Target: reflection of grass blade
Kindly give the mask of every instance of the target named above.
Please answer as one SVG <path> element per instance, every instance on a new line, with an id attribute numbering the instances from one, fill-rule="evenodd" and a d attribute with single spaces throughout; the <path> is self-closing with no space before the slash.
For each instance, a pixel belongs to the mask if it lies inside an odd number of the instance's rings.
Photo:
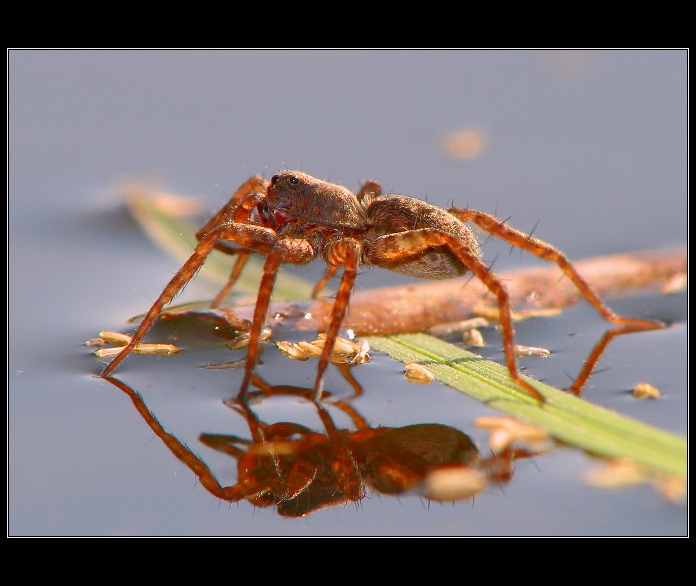
<path id="1" fill-rule="evenodd" d="M 441 340 L 424 334 L 404 334 L 395 336 L 367 338 L 375 349 L 387 352 L 391 357 L 406 363 L 417 362 L 424 365 L 435 374 L 438 380 L 487 404 L 493 408 L 519 417 L 528 422 L 542 426 L 561 442 L 581 448 L 590 453 L 611 458 L 626 457 L 656 472 L 686 477 L 687 467 L 685 439 L 623 416 L 540 382 L 529 379 L 546 398 L 548 403 L 541 405 L 511 382 L 506 366 L 489 361 Z"/>
<path id="2" fill-rule="evenodd" d="M 183 263 L 191 254 L 196 244 L 195 232 L 199 228 L 188 221 L 169 213 L 157 205 L 156 197 L 149 197 L 146 189 L 134 189 L 127 201 L 130 211 L 145 233 L 160 247 L 174 258 Z M 227 281 L 235 257 L 214 250 L 209 256 L 201 270 L 200 276 L 219 287 Z M 311 295 L 312 284 L 285 271 L 280 271 L 274 291 L 275 296 L 286 299 L 307 299 Z M 251 256 L 246 264 L 245 268 L 235 286 L 235 292 L 242 292 L 248 294 L 255 294 L 263 271 L 260 257 Z"/>

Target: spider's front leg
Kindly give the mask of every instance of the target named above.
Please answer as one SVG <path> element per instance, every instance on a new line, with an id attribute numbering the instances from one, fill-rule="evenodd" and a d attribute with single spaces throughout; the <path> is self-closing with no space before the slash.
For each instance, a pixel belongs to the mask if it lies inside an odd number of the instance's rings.
<path id="1" fill-rule="evenodd" d="M 338 334 L 341 325 L 345 316 L 356 278 L 361 254 L 361 244 L 353 238 L 344 238 L 340 237 L 335 240 L 327 242 L 324 253 L 325 259 L 329 267 L 329 271 L 333 274 L 339 266 L 343 266 L 343 272 L 332 310 L 323 349 L 320 358 L 314 387 L 316 400 L 320 400 L 323 390 L 323 375 L 329 363 Z"/>
<path id="2" fill-rule="evenodd" d="M 247 392 L 259 354 L 261 333 L 267 313 L 278 272 L 282 263 L 301 264 L 306 264 L 316 257 L 317 252 L 313 244 L 308 240 L 297 238 L 277 239 L 266 253 L 266 257 L 252 320 L 246 361 L 244 378 L 237 396 L 238 401 L 243 401 Z"/>
<path id="3" fill-rule="evenodd" d="M 231 222 L 218 225 L 203 236 L 192 254 L 166 286 L 146 314 L 129 343 L 113 359 L 102 371 L 101 376 L 106 378 L 123 361 L 142 340 L 164 308 L 183 288 L 186 284 L 197 272 L 220 240 L 230 240 L 245 248 L 263 253 L 271 249 L 277 240 L 277 234 L 272 229 L 247 223 L 251 211 L 262 202 L 265 196 L 261 194 L 249 194 L 237 208 Z"/>
<path id="4" fill-rule="evenodd" d="M 263 194 L 267 192 L 268 182 L 260 176 L 252 176 L 243 183 L 235 192 L 227 203 L 196 232 L 195 236 L 199 242 L 210 232 L 219 226 L 232 221 L 241 203 L 254 194 Z M 248 249 L 233 246 L 227 240 L 219 240 L 215 245 L 215 249 L 226 254 L 237 255 L 236 259 L 227 282 L 219 292 L 210 305 L 211 308 L 217 308 L 229 293 L 239 277 L 251 253 Z M 267 228 L 272 226 L 265 224 Z"/>

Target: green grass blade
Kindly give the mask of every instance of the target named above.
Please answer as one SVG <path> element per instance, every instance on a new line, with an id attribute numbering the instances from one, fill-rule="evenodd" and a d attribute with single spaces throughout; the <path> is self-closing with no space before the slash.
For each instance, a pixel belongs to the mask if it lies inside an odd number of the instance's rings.
<path id="1" fill-rule="evenodd" d="M 687 470 L 687 444 L 685 439 L 596 405 L 561 390 L 528 378 L 548 401 L 542 405 L 513 383 L 505 366 L 482 358 L 432 336 L 424 334 L 403 334 L 398 336 L 368 338 L 371 346 L 405 363 L 416 362 L 425 366 L 434 373 L 438 380 L 485 403 L 491 407 L 543 427 L 559 441 L 582 449 L 593 454 L 609 458 L 626 457 L 653 471 L 686 478 Z"/>

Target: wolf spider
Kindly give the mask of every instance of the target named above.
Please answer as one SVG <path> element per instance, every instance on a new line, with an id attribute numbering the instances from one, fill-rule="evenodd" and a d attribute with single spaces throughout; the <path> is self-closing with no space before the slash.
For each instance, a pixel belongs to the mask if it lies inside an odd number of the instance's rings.
<path id="1" fill-rule="evenodd" d="M 320 358 L 314 386 L 317 400 L 321 397 L 323 376 L 347 308 L 360 265 L 380 267 L 420 279 L 450 279 L 470 272 L 481 280 L 498 302 L 505 358 L 512 379 L 534 397 L 543 402 L 543 396 L 529 383 L 521 378 L 517 366 L 509 295 L 504 285 L 483 261 L 476 237 L 465 223 L 472 222 L 486 231 L 543 259 L 555 262 L 591 304 L 607 321 L 637 329 L 652 329 L 660 326 L 656 322 L 620 317 L 605 305 L 562 253 L 551 245 L 515 229 L 491 215 L 480 211 L 458 208 L 443 209 L 419 199 L 396 194 L 382 194 L 379 182 L 367 181 L 356 195 L 344 187 L 315 178 L 303 172 L 286 170 L 274 175 L 269 182 L 258 176 L 251 177 L 239 187 L 228 203 L 195 234 L 199 241 L 193 253 L 167 285 L 144 317 L 130 342 L 104 369 L 101 376 L 106 377 L 124 360 L 144 337 L 164 308 L 197 272 L 214 248 L 237 257 L 228 282 L 212 304 L 217 306 L 234 284 L 250 254 L 257 253 L 266 257 L 254 312 L 243 379 L 237 398 L 244 399 L 259 356 L 260 338 L 278 271 L 282 263 L 303 265 L 321 256 L 329 268 L 314 290 L 315 296 L 339 268 L 343 269 L 326 333 L 326 342 Z"/>

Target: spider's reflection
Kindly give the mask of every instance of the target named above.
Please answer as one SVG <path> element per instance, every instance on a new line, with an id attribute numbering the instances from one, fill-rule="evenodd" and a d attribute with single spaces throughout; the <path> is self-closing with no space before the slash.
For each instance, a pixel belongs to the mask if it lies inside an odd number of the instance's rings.
<path id="1" fill-rule="evenodd" d="M 408 492 L 438 499 L 438 495 L 425 487 L 437 471 L 474 472 L 477 478 L 497 481 L 510 480 L 513 460 L 528 454 L 508 450 L 484 459 L 469 436 L 456 428 L 436 423 L 425 423 L 396 427 L 373 427 L 347 402 L 329 397 L 321 402 L 313 401 L 314 389 L 285 386 L 270 386 L 256 376 L 252 381 L 257 390 L 250 392 L 244 401 L 229 400 L 224 402 L 232 411 L 245 419 L 250 437 L 216 433 L 201 433 L 199 439 L 204 445 L 229 455 L 237 460 L 237 483 L 222 487 L 207 463 L 174 435 L 166 431 L 140 394 L 121 381 L 110 377 L 106 379 L 129 395 L 143 419 L 176 457 L 189 467 L 208 491 L 216 497 L 231 502 L 246 500 L 258 507 L 275 506 L 281 516 L 299 517 L 327 507 L 363 500 L 368 489 L 384 494 L 396 495 Z M 315 429 L 290 421 L 268 423 L 261 420 L 253 408 L 261 399 L 269 401 L 276 395 L 291 395 L 306 399 L 317 410 L 322 429 Z M 464 486 L 452 493 L 450 485 L 445 500 L 470 497 L 485 486 L 485 482 L 474 489 Z M 351 428 L 337 428 L 331 413 L 335 409 L 348 416 Z"/>

